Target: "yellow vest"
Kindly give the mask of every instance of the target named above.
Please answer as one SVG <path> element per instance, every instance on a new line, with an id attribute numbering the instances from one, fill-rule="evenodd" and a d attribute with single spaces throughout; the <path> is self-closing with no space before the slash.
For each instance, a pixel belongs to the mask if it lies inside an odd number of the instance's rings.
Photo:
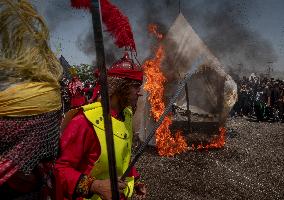
<path id="1" fill-rule="evenodd" d="M 132 126 L 132 116 L 133 116 L 131 108 L 124 108 L 123 113 L 126 121 L 120 121 L 112 117 L 112 125 L 114 137 L 114 142 L 116 163 L 117 175 L 121 177 L 128 167 L 131 157 L 132 137 L 133 139 Z M 91 172 L 91 175 L 100 180 L 109 179 L 109 172 L 108 161 L 106 140 L 104 126 L 103 112 L 102 107 L 100 102 L 96 102 L 91 104 L 83 106 L 84 113 L 86 117 L 93 125 L 95 131 L 100 143 L 101 149 L 101 153 L 99 158 L 94 164 L 94 166 Z M 128 187 L 124 191 L 125 196 L 129 198 L 133 195 L 134 181 L 134 177 L 130 177 L 126 178 Z M 91 199 L 96 200 L 102 199 L 98 195 L 94 195 Z"/>

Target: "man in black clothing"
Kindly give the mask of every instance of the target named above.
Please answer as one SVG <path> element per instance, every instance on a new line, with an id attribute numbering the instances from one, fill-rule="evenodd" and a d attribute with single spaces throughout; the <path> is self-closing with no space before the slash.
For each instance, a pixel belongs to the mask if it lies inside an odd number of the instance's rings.
<path id="1" fill-rule="evenodd" d="M 279 112 L 281 105 L 280 92 L 279 83 L 277 82 L 275 82 L 271 92 L 271 100 L 272 108 L 273 114 L 272 112 L 273 121 L 278 121 L 279 119 Z"/>

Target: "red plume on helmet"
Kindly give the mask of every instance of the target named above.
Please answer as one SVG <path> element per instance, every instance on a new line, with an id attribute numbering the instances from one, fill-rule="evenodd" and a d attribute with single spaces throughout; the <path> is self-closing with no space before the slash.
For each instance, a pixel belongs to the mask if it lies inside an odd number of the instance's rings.
<path id="1" fill-rule="evenodd" d="M 127 16 L 123 15 L 123 14 L 116 6 L 112 4 L 107 0 L 100 0 L 102 16 L 102 19 L 106 27 L 108 32 L 115 38 L 115 43 L 117 47 L 121 48 L 123 47 L 130 50 L 131 51 L 136 51 L 136 48 L 132 31 Z M 71 0 L 71 3 L 72 7 L 77 8 L 81 8 L 90 9 L 91 7 L 91 0 Z"/>
<path id="2" fill-rule="evenodd" d="M 71 6 L 75 8 L 83 8 L 87 9 L 91 7 L 91 0 L 71 0 Z"/>

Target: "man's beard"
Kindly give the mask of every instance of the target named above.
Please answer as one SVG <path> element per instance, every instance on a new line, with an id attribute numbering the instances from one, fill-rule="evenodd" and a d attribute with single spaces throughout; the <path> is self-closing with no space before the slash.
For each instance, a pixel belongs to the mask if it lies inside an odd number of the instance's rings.
<path id="1" fill-rule="evenodd" d="M 133 114 L 136 112 L 137 106 L 137 101 L 128 99 L 129 98 L 125 99 L 125 98 L 126 97 L 120 99 L 120 105 L 122 109 L 122 110 L 126 108 L 127 107 L 131 107 Z"/>
<path id="2" fill-rule="evenodd" d="M 131 106 L 133 114 L 134 115 L 136 111 L 137 107 L 137 102 L 136 104 Z"/>

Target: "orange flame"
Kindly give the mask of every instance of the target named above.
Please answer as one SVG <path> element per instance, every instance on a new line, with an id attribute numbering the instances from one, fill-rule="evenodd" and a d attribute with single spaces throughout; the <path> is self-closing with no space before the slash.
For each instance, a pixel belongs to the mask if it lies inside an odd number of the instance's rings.
<path id="1" fill-rule="evenodd" d="M 214 149 L 223 148 L 225 144 L 226 129 L 224 127 L 220 127 L 222 128 L 219 128 L 219 135 L 218 137 L 213 139 L 209 144 L 205 145 L 201 144 L 197 145 L 197 147 L 194 146 L 194 144 L 192 144 L 192 150 L 198 149 L 199 150 L 203 150 L 203 149 L 207 150 L 210 149 Z"/>
<path id="2" fill-rule="evenodd" d="M 160 45 L 155 54 L 155 58 L 147 60 L 144 64 L 143 68 L 146 76 L 146 81 L 144 89 L 150 93 L 148 99 L 150 103 L 151 107 L 151 113 L 155 121 L 158 121 L 161 116 L 165 110 L 165 104 L 163 99 L 164 95 L 164 84 L 167 80 L 161 71 L 161 63 L 164 57 L 165 52 L 164 47 Z M 187 144 L 184 137 L 183 137 L 181 132 L 178 132 L 174 137 L 171 133 L 169 126 L 171 125 L 172 121 L 168 115 L 164 120 L 160 127 L 156 130 L 156 144 L 158 151 L 159 155 L 164 156 L 174 156 L 175 154 L 185 152 L 188 148 Z M 149 27 L 149 32 L 153 33 L 159 41 L 163 38 L 162 34 L 158 33 L 156 25 L 151 24 Z"/>
<path id="3" fill-rule="evenodd" d="M 163 39 L 163 35 L 162 34 L 158 32 L 158 26 L 155 24 L 149 24 L 148 26 L 148 30 L 149 32 L 154 34 L 158 40 L 159 40 Z"/>

